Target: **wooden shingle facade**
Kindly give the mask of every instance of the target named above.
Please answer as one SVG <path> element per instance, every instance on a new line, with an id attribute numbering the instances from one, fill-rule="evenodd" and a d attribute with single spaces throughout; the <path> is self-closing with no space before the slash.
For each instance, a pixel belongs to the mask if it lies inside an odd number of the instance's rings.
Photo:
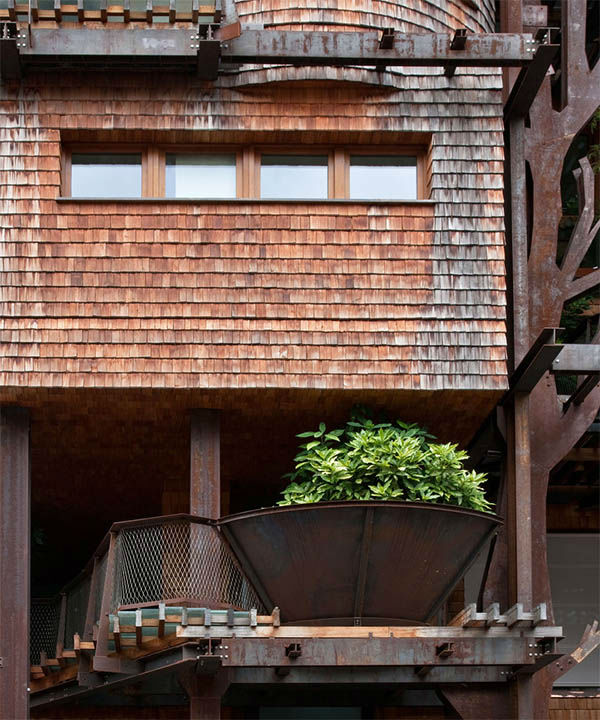
<path id="1" fill-rule="evenodd" d="M 1 380 L 3 387 L 243 388 L 260 387 L 340 389 L 473 390 L 490 392 L 491 403 L 506 386 L 502 168 L 501 76 L 493 69 L 461 70 L 450 80 L 439 70 L 413 69 L 382 73 L 366 70 L 285 68 L 228 72 L 212 85 L 169 75 L 159 85 L 154 77 L 68 74 L 31 74 L 18 89 L 3 88 L 3 251 Z M 201 148 L 223 144 L 245 149 L 275 144 L 292 148 L 415 144 L 426 155 L 424 199 L 413 203 L 198 201 L 88 202 L 63 198 L 64 146 L 80 143 L 162 145 L 183 144 Z M 291 25 L 288 10 L 262 7 L 262 23 L 299 29 L 320 19 L 323 28 L 335 30 L 339 11 L 342 27 L 377 27 L 401 20 L 402 7 L 375 2 L 372 14 L 338 10 L 307 10 Z M 432 30 L 469 20 L 475 31 L 490 21 L 479 12 L 478 19 L 446 16 Z M 257 22 L 257 4 L 239 3 L 240 20 Z M 405 25 L 418 23 L 411 11 Z"/>
<path id="2" fill-rule="evenodd" d="M 231 0 L 145 2 L 0 0 L 0 586 L 0 713 L 10 717 L 227 718 L 273 717 L 276 707 L 352 707 L 348 717 L 532 720 L 541 707 L 554 719 L 596 711 L 595 694 L 550 696 L 553 682 L 600 643 L 596 625 L 569 656 L 556 647 L 563 632 L 553 613 L 546 554 L 546 532 L 598 530 L 567 487 L 546 504 L 547 483 L 557 461 L 595 458 L 596 446 L 558 431 L 564 420 L 586 429 L 594 418 L 595 371 L 582 347 L 560 345 L 531 309 L 544 306 L 557 321 L 565 301 L 592 283 L 573 269 L 592 245 L 590 190 L 581 191 L 577 238 L 565 252 L 560 303 L 540 281 L 540 200 L 535 205 L 534 139 L 545 153 L 536 93 L 542 84 L 550 99 L 549 69 L 558 56 L 555 33 L 538 32 L 547 8 L 524 1 L 444 0 Z M 299 432 L 342 426 L 357 405 L 373 409 L 376 418 L 419 423 L 443 442 L 470 448 L 472 469 L 489 473 L 487 492 L 497 515 L 418 503 L 363 501 L 274 508 L 292 465 Z M 173 192 L 168 169 L 192 155 L 226 159 L 230 188 L 222 198 Z M 324 187 L 312 198 L 264 193 L 262 170 L 274 156 L 326 168 Z M 397 165 L 415 172 L 406 197 L 352 194 L 352 168 L 367 157 L 374 168 Z M 76 166 L 128 155 L 140 173 L 130 193 L 76 183 Z M 569 399 L 558 395 L 559 353 L 588 374 Z M 569 0 L 570 19 L 586 1 Z M 574 46 L 564 20 L 561 43 Z"/>

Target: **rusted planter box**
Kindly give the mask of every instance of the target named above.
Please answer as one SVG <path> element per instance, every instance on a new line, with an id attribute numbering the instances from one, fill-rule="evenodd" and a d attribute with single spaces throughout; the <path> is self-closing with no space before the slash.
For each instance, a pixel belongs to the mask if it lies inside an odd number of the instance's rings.
<path id="1" fill-rule="evenodd" d="M 357 617 L 365 624 L 396 623 L 418 624 L 428 623 L 502 521 L 497 516 L 443 505 L 395 502 L 338 502 L 265 509 L 228 516 L 218 521 L 256 587 L 260 585 L 266 603 L 280 606 L 282 622 L 312 622 L 353 623 Z"/>

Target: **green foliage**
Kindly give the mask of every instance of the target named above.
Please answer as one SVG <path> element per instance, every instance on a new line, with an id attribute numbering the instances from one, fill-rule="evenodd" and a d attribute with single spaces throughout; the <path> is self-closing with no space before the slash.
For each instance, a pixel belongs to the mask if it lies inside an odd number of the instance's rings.
<path id="1" fill-rule="evenodd" d="M 593 295 L 589 294 L 572 300 L 565 304 L 562 313 L 560 322 L 562 327 L 568 332 L 577 329 L 583 317 L 583 315 L 589 308 L 593 299 Z"/>
<path id="2" fill-rule="evenodd" d="M 487 477 L 483 474 L 465 470 L 464 463 L 469 457 L 455 445 L 434 443 L 435 438 L 417 425 L 402 422 L 377 424 L 370 419 L 355 414 L 345 428 L 328 431 L 322 422 L 317 431 L 301 433 L 298 437 L 308 440 L 300 448 L 295 460 L 295 471 L 285 476 L 291 482 L 283 491 L 283 499 L 277 504 L 286 505 L 342 500 L 402 500 L 452 504 L 480 511 L 490 511 L 491 505 L 485 498 L 481 487 Z"/>

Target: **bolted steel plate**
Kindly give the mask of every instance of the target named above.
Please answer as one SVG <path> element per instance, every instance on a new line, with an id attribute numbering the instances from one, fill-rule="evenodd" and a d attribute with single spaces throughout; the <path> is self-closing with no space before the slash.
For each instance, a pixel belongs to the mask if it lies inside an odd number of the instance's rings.
<path id="1" fill-rule="evenodd" d="M 333 502 L 264 509 L 228 516 L 219 520 L 219 526 L 229 540 L 243 568 L 262 595 L 264 603 L 279 606 L 283 623 L 326 621 L 344 623 L 359 618 L 366 624 L 395 622 L 413 624 L 427 623 L 465 573 L 487 540 L 502 522 L 498 516 L 449 506 L 420 503 L 388 502 Z"/>

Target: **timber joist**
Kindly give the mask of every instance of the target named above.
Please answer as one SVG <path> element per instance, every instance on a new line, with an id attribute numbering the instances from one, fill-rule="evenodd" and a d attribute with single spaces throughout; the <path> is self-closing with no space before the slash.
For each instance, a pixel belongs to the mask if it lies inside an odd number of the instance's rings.
<path id="1" fill-rule="evenodd" d="M 80 26 L 72 23 L 56 22 L 52 28 L 16 21 L 18 12 L 11 18 L 0 18 L 0 77 L 3 81 L 16 79 L 26 70 L 88 69 L 93 70 L 125 68 L 129 70 L 176 69 L 194 72 L 206 79 L 216 79 L 220 66 L 244 64 L 341 66 L 346 65 L 373 67 L 415 66 L 452 67 L 521 67 L 535 60 L 538 44 L 530 34 L 471 34 L 457 44 L 450 33 L 394 33 L 391 42 L 382 43 L 380 32 L 327 32 L 242 29 L 238 23 L 218 29 L 216 25 L 192 25 L 188 28 L 174 27 L 130 30 L 127 24 L 117 28 Z"/>

